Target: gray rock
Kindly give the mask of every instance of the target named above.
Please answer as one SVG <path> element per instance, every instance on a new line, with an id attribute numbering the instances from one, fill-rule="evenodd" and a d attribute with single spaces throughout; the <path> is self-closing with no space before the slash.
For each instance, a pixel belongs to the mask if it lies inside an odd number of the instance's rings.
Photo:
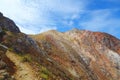
<path id="1" fill-rule="evenodd" d="M 5 69 L 7 65 L 6 64 L 6 63 L 1 60 L 0 61 L 0 69 Z"/>
<path id="2" fill-rule="evenodd" d="M 1 12 L 0 13 L 0 31 L 3 30 L 11 31 L 12 32 L 19 33 L 21 31 L 19 29 L 14 22 L 10 19 L 6 17 L 5 18 Z"/>
<path id="3" fill-rule="evenodd" d="M 4 69 L 2 70 L 0 70 L 0 80 L 16 80 L 11 76 L 10 75 L 5 69 Z"/>
<path id="4" fill-rule="evenodd" d="M 3 16 L 3 15 L 0 11 L 0 18 L 4 17 Z"/>

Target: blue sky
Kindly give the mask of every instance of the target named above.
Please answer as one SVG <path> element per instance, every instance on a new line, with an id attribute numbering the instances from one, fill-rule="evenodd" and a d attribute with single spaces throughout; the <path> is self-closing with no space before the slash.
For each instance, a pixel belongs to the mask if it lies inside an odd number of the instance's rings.
<path id="1" fill-rule="evenodd" d="M 14 20 L 15 22 L 19 27 L 22 32 L 29 34 L 36 34 L 49 30 L 54 29 L 60 31 L 67 31 L 73 28 L 84 29 L 93 31 L 97 31 L 106 32 L 111 34 L 119 38 L 120 38 L 120 0 L 0 0 L 0 11 L 6 16 Z"/>

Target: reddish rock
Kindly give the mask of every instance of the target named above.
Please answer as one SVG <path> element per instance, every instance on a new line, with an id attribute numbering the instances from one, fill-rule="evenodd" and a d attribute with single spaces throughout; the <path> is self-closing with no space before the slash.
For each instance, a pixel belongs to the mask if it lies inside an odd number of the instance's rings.
<path id="1" fill-rule="evenodd" d="M 72 78 L 76 80 L 119 80 L 120 78 L 120 40 L 106 33 L 97 32 L 93 32 L 84 30 L 79 30 L 75 29 L 64 33 L 62 33 L 55 31 L 50 31 L 37 35 L 32 36 L 38 43 L 40 47 L 44 51 L 46 51 L 46 54 L 52 61 L 57 63 L 62 71 L 67 74 L 69 74 L 73 76 Z M 50 46 L 50 48 L 46 47 L 49 46 Z M 45 42 L 47 43 L 43 43 L 43 41 Z"/>

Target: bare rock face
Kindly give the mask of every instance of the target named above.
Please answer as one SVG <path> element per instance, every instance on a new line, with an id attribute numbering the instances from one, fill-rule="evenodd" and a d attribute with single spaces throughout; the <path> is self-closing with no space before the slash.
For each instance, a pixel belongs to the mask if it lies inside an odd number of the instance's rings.
<path id="1" fill-rule="evenodd" d="M 108 34 L 99 32 L 94 32 L 83 30 L 79 30 L 76 29 L 63 33 L 55 31 L 50 31 L 37 35 L 32 36 L 38 43 L 40 47 L 44 51 L 45 51 L 47 56 L 49 56 L 49 61 L 55 62 L 59 65 L 59 69 L 65 73 L 70 79 L 77 80 L 120 80 L 120 40 Z M 68 78 L 67 80 L 69 80 Z M 52 67 L 51 68 L 52 70 Z M 69 76 L 70 75 L 72 76 Z"/>
<path id="2" fill-rule="evenodd" d="M 33 52 L 37 52 L 38 50 L 38 52 L 41 50 L 39 50 L 37 45 L 36 42 L 25 34 L 21 33 L 19 29 L 14 22 L 10 19 L 6 17 L 5 18 L 1 12 L 0 14 L 0 43 L 2 43 L 8 47 L 9 48 L 11 48 L 15 51 L 19 53 L 23 53 L 27 52 L 25 53 L 31 52 L 32 54 L 32 50 L 30 52 L 30 49 L 34 49 L 33 50 Z"/>
<path id="3" fill-rule="evenodd" d="M 4 17 L 2 13 L 0 13 L 0 32 L 2 28 L 2 30 L 12 31 L 11 32 L 19 33 L 21 31 L 19 29 L 13 21 L 8 18 Z"/>
<path id="4" fill-rule="evenodd" d="M 3 16 L 3 15 L 0 11 L 0 18 L 4 17 Z"/>

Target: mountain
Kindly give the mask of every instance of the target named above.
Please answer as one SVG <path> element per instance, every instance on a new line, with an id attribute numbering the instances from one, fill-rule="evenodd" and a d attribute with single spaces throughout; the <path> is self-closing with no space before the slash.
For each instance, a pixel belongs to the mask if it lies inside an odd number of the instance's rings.
<path id="1" fill-rule="evenodd" d="M 51 30 L 40 34 L 34 35 L 27 35 L 21 32 L 20 31 L 13 21 L 8 18 L 4 17 L 2 13 L 0 13 L 0 80 L 52 80 L 120 80 L 120 40 L 109 34 L 100 32 L 93 32 L 91 31 L 74 29 L 67 32 L 59 32 L 55 30 Z"/>

